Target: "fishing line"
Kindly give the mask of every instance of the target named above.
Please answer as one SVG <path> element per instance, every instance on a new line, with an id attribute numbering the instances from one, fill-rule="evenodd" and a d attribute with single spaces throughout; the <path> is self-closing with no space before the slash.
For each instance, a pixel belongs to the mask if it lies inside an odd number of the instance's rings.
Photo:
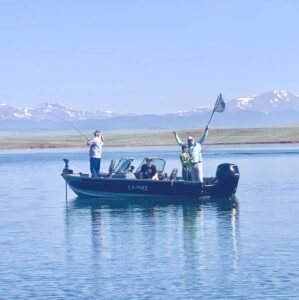
<path id="1" fill-rule="evenodd" d="M 78 132 L 88 140 L 88 138 L 82 131 L 72 124 L 61 117 L 57 115 L 52 112 L 50 112 L 51 114 L 64 122 L 70 126 Z"/>
<path id="2" fill-rule="evenodd" d="M 224 137 L 221 138 L 216 140 L 215 142 L 204 147 L 203 146 L 202 152 L 203 152 L 209 147 L 213 146 L 217 143 L 233 136 L 235 136 L 233 135 L 235 134 Z"/>
<path id="3" fill-rule="evenodd" d="M 222 138 L 218 139 L 214 142 L 213 143 L 208 145 L 204 147 L 203 146 L 202 152 L 204 152 L 207 148 L 212 146 L 220 142 L 221 141 L 223 141 L 231 137 L 235 136 L 235 134 L 231 134 L 233 135 L 226 136 Z M 278 137 L 272 134 L 263 133 L 264 136 L 268 136 L 272 138 L 272 139 L 276 139 L 279 142 L 281 142 L 281 138 Z M 253 137 L 251 140 L 253 140 L 257 137 Z M 247 141 L 251 141 L 250 140 L 250 139 L 248 140 L 247 138 Z"/>

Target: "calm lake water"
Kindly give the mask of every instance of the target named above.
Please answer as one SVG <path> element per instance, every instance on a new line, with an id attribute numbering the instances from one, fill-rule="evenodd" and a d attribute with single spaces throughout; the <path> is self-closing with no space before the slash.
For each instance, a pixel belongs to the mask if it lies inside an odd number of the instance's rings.
<path id="1" fill-rule="evenodd" d="M 213 299 L 217 298 L 232 299 L 298 299 L 299 291 L 299 145 L 295 146 L 231 148 L 208 148 L 204 157 L 205 176 L 214 176 L 217 165 L 223 162 L 232 162 L 239 166 L 241 175 L 236 200 L 232 201 L 196 201 L 183 204 L 145 201 L 141 199 L 139 203 L 132 199 L 118 204 L 113 204 L 92 199 L 79 199 L 69 190 L 67 203 L 65 197 L 65 184 L 60 175 L 63 165 L 62 158 L 70 158 L 70 167 L 76 171 L 88 172 L 88 150 L 0 151 L 0 254 L 0 299 Z M 167 171 L 178 165 L 179 148 L 104 149 L 102 169 L 107 169 L 110 159 L 125 156 L 134 156 L 138 162 L 146 155 L 160 156 L 167 159 Z"/>

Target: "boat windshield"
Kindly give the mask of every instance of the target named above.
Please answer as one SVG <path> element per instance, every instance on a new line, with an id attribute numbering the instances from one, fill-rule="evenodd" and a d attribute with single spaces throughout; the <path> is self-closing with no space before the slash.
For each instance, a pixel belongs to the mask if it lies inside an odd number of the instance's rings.
<path id="1" fill-rule="evenodd" d="M 163 173 L 165 167 L 166 161 L 164 159 L 158 158 L 152 158 L 152 163 L 156 166 L 157 170 L 159 173 Z M 139 166 L 137 170 L 136 169 L 136 173 L 139 173 L 143 164 L 146 164 L 146 157 Z"/>
<path id="2" fill-rule="evenodd" d="M 133 158 L 129 157 L 131 158 L 124 158 L 120 159 L 118 163 L 113 170 L 113 173 L 123 173 L 129 169 L 133 160 L 135 159 Z"/>

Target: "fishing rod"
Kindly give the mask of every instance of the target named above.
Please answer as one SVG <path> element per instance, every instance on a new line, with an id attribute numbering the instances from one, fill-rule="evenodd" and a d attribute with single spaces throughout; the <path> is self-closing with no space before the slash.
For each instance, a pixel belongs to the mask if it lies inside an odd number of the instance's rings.
<path id="1" fill-rule="evenodd" d="M 82 131 L 72 124 L 61 117 L 57 115 L 52 112 L 49 112 L 56 117 L 70 126 L 74 129 L 79 133 L 80 133 L 80 135 L 84 136 L 87 141 L 89 139 Z"/>
<path id="2" fill-rule="evenodd" d="M 226 106 L 224 101 L 222 97 L 222 96 L 221 92 L 218 96 L 214 106 L 213 110 L 206 126 L 206 130 L 207 130 L 209 126 L 213 116 L 215 112 L 219 112 L 220 113 L 224 112 Z M 205 149 L 209 147 L 211 145 L 208 145 L 202 149 L 202 152 L 206 150 Z M 216 142 L 224 139 L 227 138 L 226 136 L 225 138 L 221 138 L 221 139 L 216 141 Z"/>

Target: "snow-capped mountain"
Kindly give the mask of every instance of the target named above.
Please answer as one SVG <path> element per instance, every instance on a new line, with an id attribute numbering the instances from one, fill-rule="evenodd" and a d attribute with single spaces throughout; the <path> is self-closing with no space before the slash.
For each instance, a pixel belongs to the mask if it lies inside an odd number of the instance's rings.
<path id="1" fill-rule="evenodd" d="M 0 129 L 24 129 L 28 128 L 35 129 L 56 129 L 69 128 L 68 124 L 61 121 L 70 121 L 82 129 L 91 130 L 89 129 L 100 128 L 104 130 L 133 129 L 160 129 L 199 128 L 205 126 L 211 115 L 212 107 L 198 107 L 187 110 L 182 110 L 175 113 L 171 113 L 159 115 L 149 114 L 140 115 L 130 114 L 120 114 L 109 111 L 104 112 L 98 111 L 93 112 L 76 110 L 59 103 L 44 103 L 34 108 L 15 108 L 6 104 L 0 103 Z M 273 91 L 258 95 L 242 97 L 228 101 L 224 98 L 226 101 L 226 109 L 224 113 L 215 113 L 213 118 L 212 125 L 215 128 L 254 127 L 277 126 L 289 124 L 299 124 L 299 96 L 286 91 Z"/>
<path id="2" fill-rule="evenodd" d="M 227 102 L 227 111 L 233 112 L 244 111 L 258 112 L 266 114 L 281 112 L 286 111 L 299 111 L 299 96 L 294 95 L 287 91 L 280 91 L 277 90 L 253 96 L 241 97 Z"/>
<path id="3" fill-rule="evenodd" d="M 26 116 L 27 112 L 27 111 L 21 108 L 15 108 L 6 104 L 2 103 L 0 103 L 0 119 L 4 120 L 7 119 L 20 119 Z M 28 117 L 30 117 L 29 115 Z"/>
<path id="4" fill-rule="evenodd" d="M 273 91 L 251 96 L 246 96 L 231 100 L 225 99 L 226 105 L 225 114 L 215 114 L 213 120 L 213 126 L 218 127 L 238 127 L 242 128 L 249 127 L 263 127 L 287 125 L 299 125 L 299 95 L 295 95 L 287 91 L 279 90 L 275 90 Z M 212 107 L 207 107 L 205 108 L 198 108 L 177 112 L 177 116 L 184 117 L 185 128 L 190 128 L 191 125 L 195 124 L 195 117 L 197 117 L 197 122 L 198 126 L 205 126 L 205 122 L 211 116 Z"/>
<path id="5" fill-rule="evenodd" d="M 212 107 L 198 107 L 194 108 L 185 110 L 181 110 L 176 112 L 176 115 L 181 116 L 186 116 L 196 114 L 208 112 L 212 110 L 214 108 Z"/>
<path id="6" fill-rule="evenodd" d="M 103 111 L 105 112 L 97 111 L 92 112 L 86 111 L 81 111 L 70 108 L 62 104 L 56 103 L 43 103 L 34 108 L 15 108 L 4 103 L 0 103 L 0 120 L 31 120 L 35 121 L 46 120 L 50 120 L 57 121 L 61 118 L 68 121 L 77 120 L 100 119 L 104 119 L 118 116 L 120 114 L 109 111 Z"/>
<path id="7" fill-rule="evenodd" d="M 234 99 L 226 102 L 226 112 L 231 112 L 231 113 L 244 111 L 253 112 L 257 112 L 265 114 L 280 112 L 289 111 L 294 111 L 299 112 L 299 96 L 293 94 L 287 91 L 281 91 L 275 90 L 270 92 L 259 94 L 261 95 L 246 96 Z M 179 111 L 175 114 L 183 116 L 207 112 L 211 111 L 214 107 L 198 107 L 186 110 Z"/>

